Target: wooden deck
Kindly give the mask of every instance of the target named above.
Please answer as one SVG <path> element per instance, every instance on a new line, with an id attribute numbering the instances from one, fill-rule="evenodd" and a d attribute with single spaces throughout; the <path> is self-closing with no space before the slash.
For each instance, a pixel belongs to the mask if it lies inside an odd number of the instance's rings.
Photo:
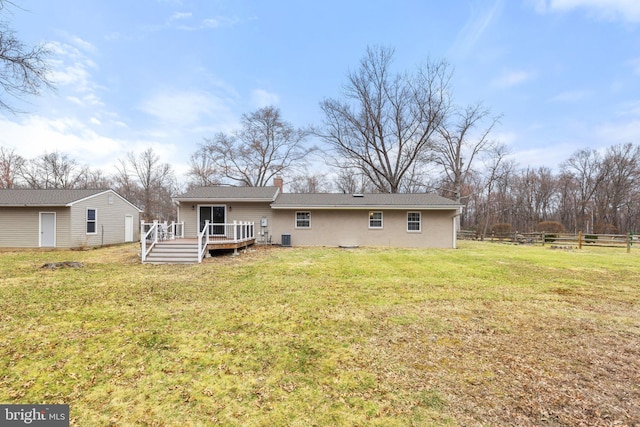
<path id="1" fill-rule="evenodd" d="M 216 239 L 215 237 L 210 237 L 209 243 L 207 246 L 207 250 L 226 249 L 235 249 L 244 248 L 255 244 L 255 238 L 242 241 L 233 242 L 233 240 L 229 240 L 225 238 Z M 177 238 L 170 240 L 163 240 L 162 243 L 164 245 L 171 245 L 192 244 L 197 246 L 198 242 L 197 238 Z"/>

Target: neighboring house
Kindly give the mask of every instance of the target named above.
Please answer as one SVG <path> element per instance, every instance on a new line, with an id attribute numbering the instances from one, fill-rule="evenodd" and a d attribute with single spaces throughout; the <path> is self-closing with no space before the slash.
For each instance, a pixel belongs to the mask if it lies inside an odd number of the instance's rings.
<path id="1" fill-rule="evenodd" d="M 27 189 L 1 189 L 0 194 L 0 247 L 31 248 L 45 247 L 56 248 L 74 248 L 99 246 L 138 241 L 140 237 L 140 214 L 141 210 L 112 190 L 48 189 L 43 190 Z"/>
<path id="2" fill-rule="evenodd" d="M 301 246 L 366 246 L 456 248 L 456 222 L 461 206 L 454 201 L 432 194 L 302 194 L 282 193 L 281 187 L 235 187 L 213 186 L 196 188 L 174 199 L 178 209 L 178 221 L 184 222 L 184 238 L 195 238 L 204 225 L 205 220 L 215 223 L 231 223 L 235 221 L 250 221 L 255 223 L 256 242 Z"/>

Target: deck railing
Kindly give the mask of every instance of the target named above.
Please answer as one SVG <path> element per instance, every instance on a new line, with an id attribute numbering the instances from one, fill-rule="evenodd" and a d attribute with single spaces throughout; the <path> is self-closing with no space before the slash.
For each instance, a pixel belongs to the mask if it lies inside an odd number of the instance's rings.
<path id="1" fill-rule="evenodd" d="M 198 234 L 198 262 L 201 263 L 207 249 L 209 241 L 210 235 L 208 231 L 210 227 L 208 220 L 205 220 L 205 225 L 202 230 Z"/>
<path id="2" fill-rule="evenodd" d="M 144 263 L 148 255 L 159 240 L 159 224 L 157 220 L 152 223 L 145 223 L 143 220 L 141 223 L 141 261 Z"/>
<path id="3" fill-rule="evenodd" d="M 184 238 L 184 222 L 177 223 L 175 222 L 160 222 L 156 220 L 150 223 L 141 222 L 141 258 L 142 262 L 145 262 L 146 258 L 158 241 L 167 240 L 172 240 L 178 238 Z"/>
<path id="4" fill-rule="evenodd" d="M 209 223 L 204 227 L 209 229 L 207 230 L 211 240 L 216 242 L 223 241 L 231 243 L 239 243 L 248 240 L 255 239 L 255 227 L 253 222 L 241 222 L 235 221 L 232 223 Z"/>
<path id="5" fill-rule="evenodd" d="M 211 223 L 207 220 L 202 230 L 197 234 L 198 250 L 198 261 L 202 261 L 210 243 L 242 243 L 255 239 L 255 223 L 251 222 L 215 223 Z M 184 238 L 184 222 L 177 223 L 173 221 L 170 225 L 166 222 L 161 223 L 157 221 L 150 223 L 145 223 L 144 220 L 141 224 L 141 258 L 143 263 L 155 245 L 160 241 Z"/>

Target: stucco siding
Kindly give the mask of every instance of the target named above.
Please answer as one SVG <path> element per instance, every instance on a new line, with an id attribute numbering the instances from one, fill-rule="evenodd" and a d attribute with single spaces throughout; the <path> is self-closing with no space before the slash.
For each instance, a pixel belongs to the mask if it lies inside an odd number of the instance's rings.
<path id="1" fill-rule="evenodd" d="M 291 234 L 291 243 L 295 246 L 335 246 L 344 245 L 409 247 L 422 248 L 450 248 L 454 246 L 453 233 L 453 220 L 456 210 L 382 210 L 383 216 L 383 224 L 381 229 L 375 229 L 369 228 L 369 210 L 320 210 L 306 209 L 310 214 L 310 228 L 296 228 L 295 220 L 297 211 L 291 210 L 276 210 L 274 216 L 274 243 L 280 243 L 282 234 Z M 407 212 L 420 212 L 421 226 L 420 231 L 407 231 Z"/>
<path id="2" fill-rule="evenodd" d="M 38 248 L 40 244 L 40 212 L 56 213 L 56 232 L 55 245 L 59 248 L 69 248 L 70 212 L 69 208 L 57 207 L 27 207 L 23 208 L 19 207 L 2 207 L 0 211 L 0 247 L 18 248 Z"/>
<path id="3" fill-rule="evenodd" d="M 89 247 L 125 243 L 125 217 L 128 215 L 133 217 L 133 241 L 139 241 L 140 221 L 139 211 L 115 194 L 107 192 L 76 203 L 70 208 L 72 217 L 72 226 L 70 236 L 72 247 Z M 87 209 L 96 209 L 96 220 L 95 233 L 87 233 Z"/>

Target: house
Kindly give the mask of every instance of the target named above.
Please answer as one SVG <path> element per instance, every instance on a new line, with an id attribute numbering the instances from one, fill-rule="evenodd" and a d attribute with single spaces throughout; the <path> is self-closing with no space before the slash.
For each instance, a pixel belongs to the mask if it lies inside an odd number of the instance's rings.
<path id="1" fill-rule="evenodd" d="M 433 194 L 328 194 L 280 194 L 271 205 L 273 212 L 273 232 L 276 236 L 290 235 L 292 244 L 304 246 L 378 246 L 424 248 L 456 248 L 455 220 L 459 211 L 460 205 L 446 198 Z"/>
<path id="2" fill-rule="evenodd" d="M 239 187 L 217 186 L 195 188 L 175 198 L 178 212 L 178 221 L 184 223 L 184 237 L 196 239 L 208 220 L 213 226 L 210 234 L 225 234 L 221 225 L 236 222 L 250 222 L 254 224 L 255 242 L 303 246 L 375 246 L 429 248 L 456 248 L 456 220 L 461 206 L 452 200 L 433 194 L 291 194 L 282 192 L 281 182 L 274 186 L 268 187 Z"/>
<path id="3" fill-rule="evenodd" d="M 23 248 L 71 248 L 99 246 L 138 241 L 140 237 L 140 216 L 141 210 L 112 190 L 108 189 L 93 190 L 75 189 L 1 189 L 0 195 L 0 247 Z"/>

